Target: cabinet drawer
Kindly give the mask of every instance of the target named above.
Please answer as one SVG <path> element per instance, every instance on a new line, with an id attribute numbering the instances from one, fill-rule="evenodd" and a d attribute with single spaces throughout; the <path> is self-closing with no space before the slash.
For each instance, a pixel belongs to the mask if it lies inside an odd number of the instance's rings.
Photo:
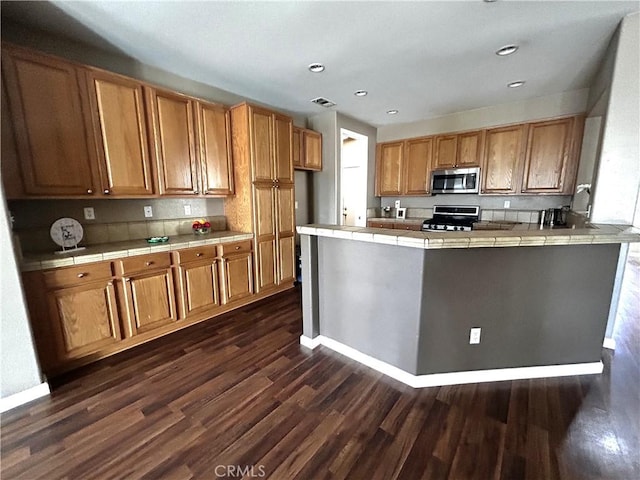
<path id="1" fill-rule="evenodd" d="M 117 272 L 121 275 L 128 275 L 132 273 L 148 271 L 163 268 L 171 267 L 171 260 L 169 251 L 160 253 L 130 257 L 120 260 L 116 262 L 117 267 Z"/>
<path id="2" fill-rule="evenodd" d="M 251 247 L 252 243 L 250 239 L 245 241 L 237 242 L 222 244 L 218 245 L 218 255 L 223 256 L 236 253 L 242 253 L 251 252 Z"/>
<path id="3" fill-rule="evenodd" d="M 112 274 L 111 266 L 110 262 L 104 262 L 102 263 L 88 264 L 75 267 L 64 268 L 60 268 L 53 270 L 45 271 L 43 274 L 46 286 L 50 288 L 55 288 L 64 286 L 83 285 L 94 281 L 111 278 Z"/>
<path id="4" fill-rule="evenodd" d="M 367 223 L 367 227 L 370 228 L 393 228 L 393 223 L 389 222 L 368 221 Z"/>
<path id="5" fill-rule="evenodd" d="M 396 229 L 406 230 L 413 231 L 421 231 L 422 228 L 422 224 L 415 224 L 399 223 L 395 223 L 393 228 Z"/>
<path id="6" fill-rule="evenodd" d="M 180 250 L 174 252 L 177 263 L 183 264 L 194 261 L 209 259 L 215 258 L 216 254 L 216 247 L 213 245 L 204 246 Z"/>

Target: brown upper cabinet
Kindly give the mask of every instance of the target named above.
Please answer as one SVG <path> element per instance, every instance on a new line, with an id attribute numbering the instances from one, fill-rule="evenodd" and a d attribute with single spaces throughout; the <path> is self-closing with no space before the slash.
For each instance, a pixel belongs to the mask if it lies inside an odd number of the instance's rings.
<path id="1" fill-rule="evenodd" d="M 205 195 L 230 195 L 234 193 L 233 168 L 231 156 L 229 116 L 226 109 L 220 105 L 198 101 L 196 105 L 196 115 L 197 135 L 200 159 L 200 190 Z"/>
<path id="2" fill-rule="evenodd" d="M 458 134 L 446 135 L 440 135 L 436 137 L 435 142 L 436 143 L 434 156 L 433 169 L 461 168 L 481 166 L 483 131 L 473 131 Z"/>
<path id="3" fill-rule="evenodd" d="M 3 45 L 2 66 L 4 78 L 3 103 L 9 106 L 11 121 L 7 122 L 3 115 L 3 154 L 7 152 L 7 161 L 3 168 L 5 183 L 20 180 L 20 188 L 10 188 L 7 192 L 11 198 L 33 197 L 71 197 L 88 195 L 122 197 L 169 195 L 231 195 L 234 191 L 227 109 L 222 106 L 151 86 L 139 81 L 95 68 L 66 61 L 19 47 Z M 15 138 L 16 152 L 12 151 L 11 137 Z"/>
<path id="4" fill-rule="evenodd" d="M 582 122 L 580 118 L 573 117 L 530 124 L 525 158 L 523 179 L 521 193 L 552 193 L 569 194 L 573 192 L 575 176 L 578 162 L 574 151 L 580 146 L 575 144 L 575 139 L 581 136 Z"/>
<path id="5" fill-rule="evenodd" d="M 92 116 L 94 137 L 97 148 L 101 192 L 106 195 L 121 195 L 125 196 L 152 195 L 154 192 L 148 142 L 148 136 L 144 112 L 143 88 L 141 83 L 128 78 L 98 70 L 91 69 L 86 72 Z"/>
<path id="6" fill-rule="evenodd" d="M 448 168 L 481 166 L 480 194 L 501 195 L 536 194 L 569 195 L 573 193 L 580 152 L 584 122 L 583 114 L 548 120 L 503 126 L 482 130 L 380 143 L 377 145 L 376 196 L 425 195 L 429 193 L 431 170 Z"/>
<path id="7" fill-rule="evenodd" d="M 90 125 L 82 72 L 72 64 L 47 56 L 21 49 L 3 47 L 2 66 L 19 159 L 20 169 L 25 194 L 36 196 L 82 196 L 93 195 L 96 189 L 95 172 L 92 168 L 95 164 L 95 149 L 89 133 Z"/>
<path id="8" fill-rule="evenodd" d="M 295 127 L 293 129 L 293 140 L 292 144 L 293 158 L 293 165 L 295 169 L 301 170 L 322 171 L 322 135 L 312 130 Z"/>
<path id="9" fill-rule="evenodd" d="M 149 122 L 153 130 L 153 152 L 158 173 L 159 194 L 164 195 L 175 195 L 196 194 L 200 193 L 198 178 L 198 165 L 195 142 L 194 110 L 194 102 L 189 98 L 181 95 L 152 88 L 146 88 Z"/>
<path id="10" fill-rule="evenodd" d="M 518 189 L 521 166 L 522 153 L 526 130 L 526 125 L 516 125 L 514 126 L 491 129 L 487 130 L 486 137 L 485 156 L 481 176 L 481 193 L 499 193 L 503 194 L 516 193 Z"/>
<path id="11" fill-rule="evenodd" d="M 377 180 L 376 185 L 377 195 L 383 196 L 402 195 L 402 168 L 404 156 L 404 141 L 379 144 L 377 147 Z"/>
<path id="12" fill-rule="evenodd" d="M 377 152 L 376 189 L 379 196 L 389 195 L 393 196 L 404 195 L 424 195 L 430 192 L 430 179 L 433 151 L 433 137 L 422 137 L 403 141 L 378 144 Z"/>

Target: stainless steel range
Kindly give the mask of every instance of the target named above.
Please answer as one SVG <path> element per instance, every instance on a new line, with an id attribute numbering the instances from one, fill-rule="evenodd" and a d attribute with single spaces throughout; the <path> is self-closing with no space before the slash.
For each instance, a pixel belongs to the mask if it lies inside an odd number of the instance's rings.
<path id="1" fill-rule="evenodd" d="M 471 231 L 474 223 L 479 221 L 480 206 L 434 206 L 433 213 L 433 217 L 424 221 L 422 227 L 422 231 Z"/>

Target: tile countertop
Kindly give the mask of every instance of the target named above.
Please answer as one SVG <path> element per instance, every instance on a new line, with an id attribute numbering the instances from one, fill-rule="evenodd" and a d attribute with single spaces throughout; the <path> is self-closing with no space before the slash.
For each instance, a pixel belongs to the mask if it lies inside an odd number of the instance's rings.
<path id="1" fill-rule="evenodd" d="M 148 244 L 145 239 L 94 245 L 89 246 L 84 249 L 63 254 L 45 253 L 25 254 L 20 264 L 21 271 L 30 271 L 89 263 L 151 253 L 181 249 L 206 245 L 212 245 L 236 241 L 252 239 L 254 234 L 229 231 L 220 231 L 202 235 L 191 234 L 172 236 L 166 243 Z"/>
<path id="2" fill-rule="evenodd" d="M 298 233 L 311 235 L 332 237 L 426 249 L 445 248 L 508 247 L 583 244 L 640 242 L 640 229 L 625 225 L 592 224 L 587 228 L 546 228 L 540 229 L 538 224 L 521 223 L 515 224 L 511 230 L 477 230 L 469 232 L 427 232 L 396 230 L 384 228 L 371 228 L 313 224 L 297 227 Z"/>

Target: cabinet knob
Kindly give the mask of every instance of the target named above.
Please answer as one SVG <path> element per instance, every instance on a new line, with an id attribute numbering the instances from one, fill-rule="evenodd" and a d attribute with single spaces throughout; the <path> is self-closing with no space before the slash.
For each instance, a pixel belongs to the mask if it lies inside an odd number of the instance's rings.
<path id="1" fill-rule="evenodd" d="M 93 192 L 93 190 L 91 189 L 87 189 L 87 194 L 92 194 Z"/>
<path id="2" fill-rule="evenodd" d="M 152 261 L 149 261 L 145 262 L 146 267 L 147 266 L 150 266 L 154 264 L 154 262 Z"/>
<path id="3" fill-rule="evenodd" d="M 194 194 L 198 194 L 200 192 L 196 189 L 194 189 L 193 192 Z"/>
<path id="4" fill-rule="evenodd" d="M 77 276 L 77 278 L 83 278 L 88 274 L 84 273 L 78 273 Z"/>
<path id="5" fill-rule="evenodd" d="M 196 253 L 196 257 L 200 257 L 204 254 L 201 253 Z"/>
<path id="6" fill-rule="evenodd" d="M 235 249 L 235 250 L 239 250 L 241 247 L 240 246 L 236 246 Z"/>
<path id="7" fill-rule="evenodd" d="M 110 280 L 107 284 L 107 286 L 113 286 L 113 282 L 111 281 Z"/>
<path id="8" fill-rule="evenodd" d="M 108 189 L 104 189 L 103 193 L 106 194 L 110 194 L 110 190 Z"/>

